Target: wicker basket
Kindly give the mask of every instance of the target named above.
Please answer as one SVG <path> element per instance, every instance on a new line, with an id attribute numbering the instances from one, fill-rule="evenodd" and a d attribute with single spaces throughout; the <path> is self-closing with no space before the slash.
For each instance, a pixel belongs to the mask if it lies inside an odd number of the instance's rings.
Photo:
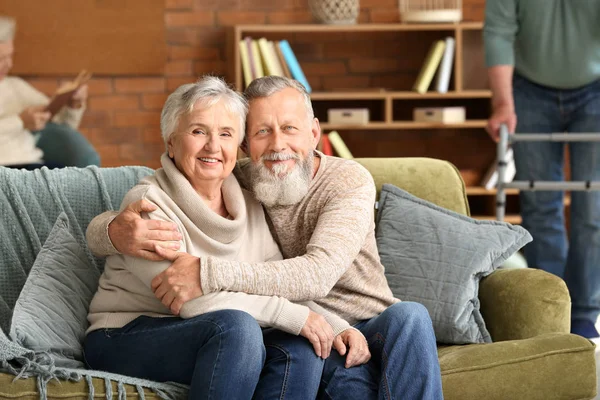
<path id="1" fill-rule="evenodd" d="M 462 21 L 462 0 L 399 0 L 399 4 L 400 18 L 402 22 L 423 23 L 453 23 Z"/>
<path id="2" fill-rule="evenodd" d="M 309 6 L 315 19 L 321 23 L 330 24 L 355 24 L 357 20 L 359 12 L 359 0 L 309 0 Z"/>

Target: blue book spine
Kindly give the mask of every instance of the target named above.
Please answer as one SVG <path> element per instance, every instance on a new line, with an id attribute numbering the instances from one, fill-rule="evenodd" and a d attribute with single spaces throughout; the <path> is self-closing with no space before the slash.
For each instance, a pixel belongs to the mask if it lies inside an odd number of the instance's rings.
<path id="1" fill-rule="evenodd" d="M 284 56 L 286 62 L 288 66 L 293 78 L 301 83 L 306 89 L 309 94 L 312 90 L 297 60 L 287 40 L 283 40 L 279 42 L 279 46 Z"/>

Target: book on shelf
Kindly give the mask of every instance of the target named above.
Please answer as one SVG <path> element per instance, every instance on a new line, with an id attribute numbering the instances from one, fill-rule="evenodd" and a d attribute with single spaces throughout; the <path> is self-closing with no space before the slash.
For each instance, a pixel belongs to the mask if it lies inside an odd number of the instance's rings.
<path id="1" fill-rule="evenodd" d="M 321 138 L 320 145 L 320 151 L 324 154 L 329 156 L 333 156 L 333 150 L 332 145 L 327 134 L 323 134 Z"/>
<path id="2" fill-rule="evenodd" d="M 68 104 L 77 90 L 91 79 L 92 74 L 83 69 L 74 80 L 60 87 L 52 97 L 49 104 L 45 107 L 45 111 L 49 111 L 52 117 L 58 113 L 62 108 Z"/>
<path id="3" fill-rule="evenodd" d="M 481 184 L 486 190 L 490 190 L 494 189 L 497 185 L 498 181 L 498 173 L 497 168 L 498 160 L 496 159 L 492 165 L 491 165 L 486 173 L 483 178 Z M 516 173 L 516 169 L 514 161 L 514 156 L 513 149 L 509 148 L 506 153 L 505 159 L 507 164 L 504 178 L 506 183 L 512 182 L 514 178 Z"/>
<path id="4" fill-rule="evenodd" d="M 276 55 L 283 70 L 283 72 L 284 76 L 288 78 L 292 78 L 292 75 L 288 66 L 285 60 L 285 58 L 281 49 L 278 42 L 274 42 L 274 50 Z"/>
<path id="5" fill-rule="evenodd" d="M 340 158 L 350 159 L 354 158 L 352 154 L 343 140 L 337 131 L 331 131 L 328 135 L 329 142 L 330 142 L 333 149 L 337 153 Z"/>
<path id="6" fill-rule="evenodd" d="M 293 78 L 298 81 L 304 86 L 309 94 L 312 90 L 304 74 L 288 41 L 286 40 L 282 40 L 278 43 L 284 56 L 286 62 L 289 68 Z"/>
<path id="7" fill-rule="evenodd" d="M 246 38 L 250 40 L 249 41 L 250 48 L 249 52 L 249 56 L 253 72 L 253 80 L 264 76 L 265 75 L 262 58 L 260 52 L 257 40 L 250 38 Z"/>
<path id="8" fill-rule="evenodd" d="M 447 37 L 445 40 L 445 46 L 443 54 L 437 74 L 436 81 L 436 88 L 437 92 L 442 93 L 447 93 L 449 86 L 455 50 L 455 39 L 452 37 Z"/>
<path id="9" fill-rule="evenodd" d="M 273 47 L 270 45 L 268 40 L 264 38 L 260 38 L 258 41 L 258 47 L 260 50 L 260 55 L 262 58 L 265 69 L 265 75 L 272 75 L 283 76 L 283 73 L 279 67 L 279 63 L 273 51 Z"/>
<path id="10" fill-rule="evenodd" d="M 433 43 L 430 48 L 416 80 L 413 86 L 413 90 L 422 94 L 428 90 L 433 78 L 442 58 L 446 44 L 445 40 L 438 40 Z"/>
<path id="11" fill-rule="evenodd" d="M 249 55 L 248 51 L 248 47 L 245 40 L 241 40 L 239 44 L 240 56 L 245 87 L 247 87 L 253 79 L 252 69 L 250 63 Z"/>

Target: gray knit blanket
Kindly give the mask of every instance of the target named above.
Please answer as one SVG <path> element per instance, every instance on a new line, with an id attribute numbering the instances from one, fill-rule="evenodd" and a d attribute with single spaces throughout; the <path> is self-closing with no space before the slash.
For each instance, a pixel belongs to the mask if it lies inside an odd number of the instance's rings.
<path id="1" fill-rule="evenodd" d="M 90 398 L 94 397 L 92 377 L 105 379 L 106 399 L 113 398 L 111 380 L 118 382 L 118 399 L 125 399 L 125 384 L 135 385 L 140 398 L 144 399 L 143 388 L 150 389 L 163 399 L 178 399 L 187 398 L 187 388 L 183 385 L 160 383 L 92 370 L 56 367 L 52 355 L 47 353 L 37 353 L 14 342 L 7 335 L 10 330 L 13 309 L 37 255 L 49 234 L 59 214 L 65 212 L 77 240 L 89 253 L 85 239 L 85 231 L 92 218 L 107 210 L 118 209 L 125 194 L 143 177 L 153 173 L 151 169 L 139 167 L 100 168 L 94 167 L 51 170 L 44 168 L 34 171 L 17 170 L 0 167 L 0 368 L 2 372 L 14 374 L 16 378 L 36 377 L 41 400 L 46 398 L 46 386 L 49 381 L 55 379 L 74 381 L 85 379 L 88 384 Z M 96 259 L 98 265 L 103 268 L 104 260 Z"/>

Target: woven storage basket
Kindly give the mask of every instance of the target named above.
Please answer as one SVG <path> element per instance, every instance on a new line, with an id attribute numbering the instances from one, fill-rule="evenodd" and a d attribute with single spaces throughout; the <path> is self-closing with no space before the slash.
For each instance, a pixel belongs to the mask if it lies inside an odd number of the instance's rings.
<path id="1" fill-rule="evenodd" d="M 359 0 L 309 0 L 309 5 L 312 12 L 317 21 L 327 24 L 355 24 L 357 20 L 359 12 Z"/>

